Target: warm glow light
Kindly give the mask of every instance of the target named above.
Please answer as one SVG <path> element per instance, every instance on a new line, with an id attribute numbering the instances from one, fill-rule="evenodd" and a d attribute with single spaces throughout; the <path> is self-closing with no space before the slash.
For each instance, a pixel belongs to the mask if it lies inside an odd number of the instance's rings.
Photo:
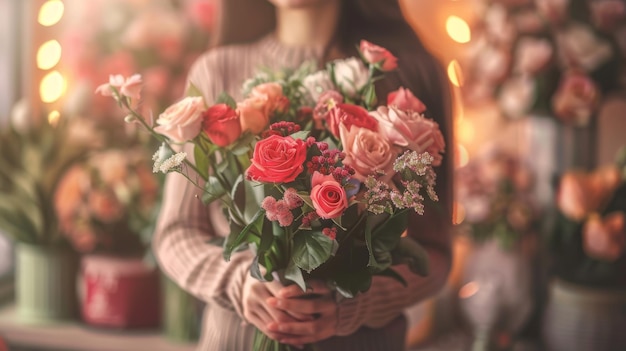
<path id="1" fill-rule="evenodd" d="M 466 21 L 456 16 L 449 16 L 446 22 L 446 29 L 449 36 L 455 41 L 462 44 L 467 43 L 471 40 L 471 31 L 469 26 Z"/>
<path id="2" fill-rule="evenodd" d="M 457 201 L 456 200 L 453 204 L 453 224 L 455 225 L 459 225 L 463 223 L 465 219 L 466 213 L 465 209 L 463 205 Z"/>
<path id="3" fill-rule="evenodd" d="M 479 291 L 480 287 L 478 283 L 474 282 L 469 282 L 462 287 L 459 292 L 459 297 L 464 299 L 472 297 L 474 295 Z"/>
<path id="4" fill-rule="evenodd" d="M 37 61 L 37 67 L 43 70 L 47 70 L 52 68 L 60 61 L 61 57 L 62 49 L 60 43 L 56 40 L 50 40 L 41 45 L 38 50 L 36 59 Z"/>
<path id="5" fill-rule="evenodd" d="M 64 94 L 66 87 L 66 82 L 64 77 L 57 71 L 52 71 L 45 76 L 42 80 L 40 84 L 40 95 L 42 102 L 47 103 L 51 103 L 56 101 Z"/>
<path id="6" fill-rule="evenodd" d="M 456 157 L 456 167 L 463 167 L 467 165 L 469 161 L 469 154 L 466 148 L 461 144 L 457 144 L 456 149 L 457 152 Z"/>
<path id="7" fill-rule="evenodd" d="M 49 0 L 41 6 L 38 16 L 38 23 L 44 26 L 51 26 L 57 24 L 61 19 L 64 13 L 64 3 L 60 0 Z"/>
<path id="8" fill-rule="evenodd" d="M 58 124 L 60 117 L 60 112 L 56 110 L 54 110 L 50 112 L 48 116 L 48 123 L 53 126 L 55 126 Z"/>
<path id="9" fill-rule="evenodd" d="M 475 131 L 473 125 L 467 119 L 463 119 L 456 122 L 456 129 L 455 131 L 457 136 L 457 140 L 462 143 L 471 144 L 474 139 Z"/>
<path id="10" fill-rule="evenodd" d="M 464 82 L 463 81 L 463 76 L 461 67 L 458 61 L 457 60 L 453 60 L 449 63 L 447 71 L 449 79 L 452 84 L 457 87 L 462 87 Z"/>

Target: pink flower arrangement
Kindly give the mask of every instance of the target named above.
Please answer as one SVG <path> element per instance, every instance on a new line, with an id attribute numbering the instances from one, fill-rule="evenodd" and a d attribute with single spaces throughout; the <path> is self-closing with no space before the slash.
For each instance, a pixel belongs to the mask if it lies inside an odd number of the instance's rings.
<path id="1" fill-rule="evenodd" d="M 367 42 L 361 42 L 361 57 L 331 62 L 329 68 L 315 72 L 305 66 L 290 75 L 285 72 L 265 73 L 246 82 L 243 100 L 235 101 L 224 92 L 211 106 L 206 106 L 202 97 L 189 96 L 167 108 L 153 124 L 133 108 L 134 93 L 123 90 L 117 79 L 98 91 L 116 99 L 129 113 L 128 121 L 142 124 L 163 144 L 153 157 L 155 172 L 181 172 L 191 181 L 202 178 L 196 185 L 207 190 L 202 199 L 208 202 L 220 199 L 229 210 L 232 234 L 224 248 L 224 257 L 228 260 L 232 251 L 244 244 L 254 243 L 258 248 L 255 266 L 263 265 L 266 279 L 273 279 L 273 272 L 305 289 L 307 277 L 316 276 L 338 287 L 338 291 L 349 298 L 369 288 L 367 276 L 362 284 L 352 284 L 333 270 L 319 270 L 321 266 L 332 266 L 341 252 L 352 246 L 369 256 L 368 265 L 348 268 L 357 271 L 367 270 L 369 275 L 389 273 L 392 250 L 414 239 L 403 238 L 409 211 L 424 214 L 426 197 L 436 202 L 434 166 L 441 165 L 446 143 L 437 123 L 423 115 L 427 107 L 407 89 L 401 88 L 389 94 L 386 105 L 377 107 L 374 82 L 384 78 L 384 73 L 397 68 L 397 59 L 385 49 Z M 188 162 L 185 152 L 176 153 L 171 144 L 186 143 L 194 145 L 195 163 Z M 410 255 L 422 255 L 412 250 L 400 251 Z M 414 267 L 417 274 L 425 273 Z"/>

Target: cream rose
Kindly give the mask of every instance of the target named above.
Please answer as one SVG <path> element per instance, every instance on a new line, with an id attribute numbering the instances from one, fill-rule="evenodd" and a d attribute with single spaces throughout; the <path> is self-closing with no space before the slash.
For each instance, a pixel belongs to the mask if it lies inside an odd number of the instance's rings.
<path id="1" fill-rule="evenodd" d="M 254 87 L 250 94 L 249 99 L 254 99 L 254 103 L 256 107 L 262 109 L 267 116 L 271 116 L 275 112 L 285 112 L 289 105 L 289 101 L 283 94 L 283 90 L 280 84 L 271 82 L 273 83 L 265 83 Z"/>
<path id="2" fill-rule="evenodd" d="M 355 169 L 355 178 L 362 182 L 370 175 L 375 175 L 379 172 L 385 172 L 383 179 L 388 180 L 393 176 L 393 163 L 397 156 L 397 151 L 388 140 L 377 132 L 364 128 L 353 126 L 349 129 L 342 124 L 339 126 L 340 132 L 340 137 L 346 156 L 343 163 L 350 166 Z"/>
<path id="3" fill-rule="evenodd" d="M 205 107 L 204 102 L 202 97 L 187 97 L 172 105 L 163 112 L 155 122 L 159 125 L 153 129 L 157 132 L 165 136 L 171 140 L 178 143 L 184 143 L 196 137 L 200 133 L 202 121 L 201 115 Z"/>
<path id="4" fill-rule="evenodd" d="M 320 97 L 324 92 L 328 91 L 335 90 L 335 87 L 328 72 L 324 70 L 312 74 L 308 76 L 303 80 L 303 84 L 305 88 L 314 102 L 318 102 Z"/>
<path id="5" fill-rule="evenodd" d="M 361 89 L 365 86 L 368 81 L 369 76 L 369 72 L 360 59 L 354 58 L 347 59 L 333 61 L 334 71 L 334 75 L 335 81 L 339 86 L 343 93 L 351 97 L 356 97 Z"/>

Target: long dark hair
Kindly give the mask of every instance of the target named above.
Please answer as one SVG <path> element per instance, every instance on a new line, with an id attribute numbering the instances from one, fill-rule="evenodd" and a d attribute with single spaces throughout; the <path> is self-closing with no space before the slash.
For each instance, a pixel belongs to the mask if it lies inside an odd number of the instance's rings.
<path id="1" fill-rule="evenodd" d="M 384 99 L 388 92 L 402 86 L 410 90 L 425 103 L 428 109 L 427 115 L 437 121 L 445 135 L 447 147 L 444 163 L 438 171 L 438 191 L 442 206 L 440 215 L 436 216 L 439 220 L 427 218 L 429 225 L 442 226 L 440 230 L 447 230 L 447 223 L 451 220 L 452 206 L 453 144 L 450 91 L 447 79 L 439 62 L 425 47 L 405 19 L 398 0 L 342 0 L 342 8 L 338 30 L 333 44 L 337 44 L 343 53 L 356 56 L 359 42 L 364 39 L 388 49 L 398 57 L 399 69 L 388 74 L 386 79 L 377 88 L 379 98 Z M 275 15 L 273 6 L 265 0 L 222 0 L 214 45 L 223 45 L 253 41 L 267 34 L 275 28 Z"/>

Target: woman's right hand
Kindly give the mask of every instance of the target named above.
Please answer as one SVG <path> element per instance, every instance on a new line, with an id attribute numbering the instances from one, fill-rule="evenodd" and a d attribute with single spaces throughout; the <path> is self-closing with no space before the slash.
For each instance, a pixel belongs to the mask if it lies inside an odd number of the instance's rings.
<path id="1" fill-rule="evenodd" d="M 268 326 L 278 323 L 287 323 L 308 321 L 313 319 L 310 315 L 295 313 L 288 313 L 283 310 L 271 306 L 267 303 L 268 299 L 277 297 L 279 292 L 284 287 L 279 281 L 266 282 L 262 282 L 248 275 L 244 282 L 242 297 L 243 303 L 243 315 L 246 321 L 256 326 L 259 330 L 272 339 L 276 340 L 287 339 L 293 337 L 293 335 L 270 330 Z"/>

